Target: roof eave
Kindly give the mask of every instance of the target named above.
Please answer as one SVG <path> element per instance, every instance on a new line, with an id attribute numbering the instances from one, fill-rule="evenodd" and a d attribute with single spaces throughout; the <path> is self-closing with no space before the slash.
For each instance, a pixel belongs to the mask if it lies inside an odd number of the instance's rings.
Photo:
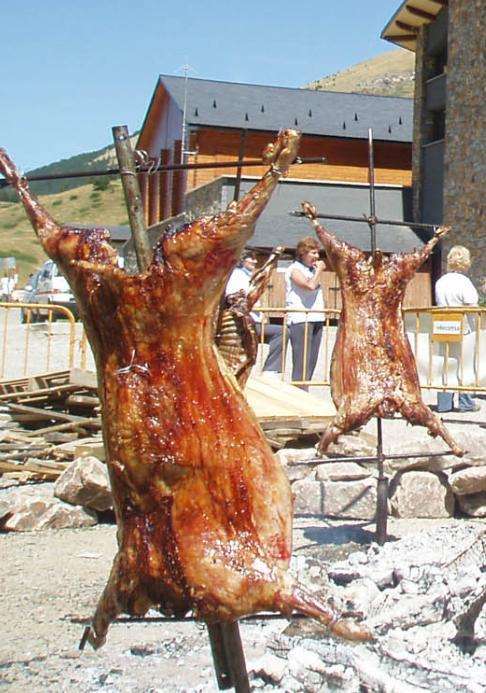
<path id="1" fill-rule="evenodd" d="M 437 16 L 442 9 L 448 4 L 448 0 L 404 0 L 395 12 L 381 33 L 381 38 L 410 51 L 415 52 L 416 48 L 417 38 L 422 27 L 431 23 Z"/>

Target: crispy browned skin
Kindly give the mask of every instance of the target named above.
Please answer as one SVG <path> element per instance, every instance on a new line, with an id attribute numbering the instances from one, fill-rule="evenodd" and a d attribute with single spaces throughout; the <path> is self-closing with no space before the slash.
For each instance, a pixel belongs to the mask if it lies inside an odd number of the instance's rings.
<path id="1" fill-rule="evenodd" d="M 219 314 L 218 324 L 216 336 L 216 345 L 228 368 L 236 378 L 241 388 L 244 388 L 248 379 L 252 368 L 256 361 L 258 349 L 258 337 L 251 311 L 268 285 L 283 248 L 277 247 L 262 266 L 255 271 L 250 280 L 250 287 L 248 293 L 241 291 L 226 296 Z"/>
<path id="2" fill-rule="evenodd" d="M 205 621 L 230 620 L 264 609 L 290 612 L 293 608 L 314 615 L 340 634 L 358 640 L 369 636 L 359 626 L 337 618 L 326 604 L 306 595 L 286 574 L 291 551 L 291 494 L 286 476 L 275 459 L 256 420 L 240 391 L 221 371 L 214 345 L 214 315 L 226 280 L 278 180 L 296 156 L 299 137 L 295 131 L 283 131 L 274 147 L 275 164 L 243 199 L 218 216 L 198 220 L 172 235 L 163 236 L 155 250 L 152 264 L 145 273 L 130 277 L 116 267 L 116 257 L 105 230 L 69 230 L 58 225 L 40 206 L 4 151 L 0 150 L 0 169 L 17 190 L 47 253 L 61 266 L 75 293 L 96 361 L 103 416 L 103 430 L 118 527 L 118 551 L 106 586 L 95 613 L 89 639 L 96 648 L 104 642 L 108 625 L 121 611 L 142 616 L 151 606 L 176 615 L 192 610 Z"/>
<path id="3" fill-rule="evenodd" d="M 373 416 L 391 418 L 398 411 L 411 423 L 427 427 L 429 435 L 441 437 L 456 455 L 463 456 L 463 451 L 453 439 L 441 421 L 422 401 L 415 361 L 405 332 L 402 314 L 402 304 L 406 286 L 417 270 L 428 257 L 439 238 L 449 230 L 442 226 L 421 250 L 384 256 L 379 250 L 374 253 L 365 252 L 340 240 L 317 222 L 315 208 L 308 203 L 303 203 L 304 212 L 312 220 L 331 267 L 338 275 L 341 290 L 342 308 L 331 365 L 331 390 L 337 413 L 324 433 L 319 444 L 319 450 L 322 454 L 341 434 L 362 426 Z"/>

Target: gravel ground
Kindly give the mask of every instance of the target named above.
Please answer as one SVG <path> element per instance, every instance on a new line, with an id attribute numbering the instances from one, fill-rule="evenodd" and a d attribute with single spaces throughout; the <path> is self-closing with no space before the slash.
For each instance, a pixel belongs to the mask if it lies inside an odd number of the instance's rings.
<path id="1" fill-rule="evenodd" d="M 0 535 L 2 561 L 0 619 L 2 635 L 0 642 L 0 684 L 10 691 L 69 691 L 76 689 L 84 691 L 129 692 L 163 691 L 169 693 L 188 691 L 217 692 L 208 640 L 204 627 L 191 623 L 118 623 L 112 625 L 106 645 L 95 653 L 89 646 L 81 654 L 77 648 L 84 627 L 79 621 L 90 617 L 105 584 L 116 546 L 115 526 L 99 525 L 93 528 L 78 530 L 54 530 L 37 533 Z M 299 556 L 318 558 L 326 564 L 343 559 L 360 545 L 368 544 L 373 539 L 374 525 L 357 522 L 324 521 L 316 518 L 296 518 L 294 534 L 294 565 L 298 568 Z M 263 622 L 241 623 L 241 632 L 247 663 L 262 655 L 271 632 L 280 632 L 288 625 L 285 619 Z M 445 521 L 402 521 L 390 519 L 390 536 L 396 538 L 441 524 Z M 458 520 L 449 520 L 445 524 L 454 525 Z"/>

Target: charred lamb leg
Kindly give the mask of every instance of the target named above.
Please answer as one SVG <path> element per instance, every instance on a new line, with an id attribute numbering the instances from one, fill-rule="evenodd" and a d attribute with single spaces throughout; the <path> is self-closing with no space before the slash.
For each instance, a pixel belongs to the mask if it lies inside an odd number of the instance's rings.
<path id="1" fill-rule="evenodd" d="M 331 391 L 337 414 L 324 433 L 319 444 L 319 452 L 324 453 L 330 444 L 336 441 L 339 435 L 362 426 L 373 416 L 392 418 L 397 411 L 412 424 L 426 426 L 431 436 L 440 436 L 457 456 L 462 456 L 463 452 L 446 429 L 441 420 L 422 401 L 418 376 L 412 351 L 405 332 L 402 314 L 402 304 L 407 284 L 429 255 L 441 236 L 449 230 L 444 227 L 439 228 L 432 239 L 420 250 L 387 256 L 378 251 L 373 253 L 365 252 L 340 240 L 317 222 L 315 208 L 308 203 L 303 203 L 303 210 L 313 223 L 330 265 L 339 277 L 342 301 L 342 310 L 331 365 Z"/>
<path id="2" fill-rule="evenodd" d="M 256 361 L 258 349 L 258 337 L 251 311 L 268 285 L 272 274 L 283 251 L 282 247 L 277 247 L 270 255 L 266 262 L 254 272 L 250 280 L 250 286 L 247 294 L 242 290 L 226 296 L 219 314 L 216 336 L 216 345 L 227 366 L 236 378 L 241 388 L 245 386 L 252 368 Z"/>
<path id="3" fill-rule="evenodd" d="M 118 549 L 109 578 L 95 613 L 89 639 L 94 648 L 103 644 L 110 622 L 121 612 L 142 616 L 152 606 L 168 614 L 184 614 L 191 609 L 202 621 L 232 621 L 243 615 L 265 609 L 289 613 L 293 608 L 315 616 L 337 633 L 356 640 L 369 635 L 357 625 L 338 618 L 325 604 L 306 594 L 286 574 L 291 552 L 291 497 L 289 485 L 243 395 L 221 370 L 214 342 L 214 315 L 225 283 L 279 179 L 296 157 L 299 137 L 295 131 L 284 131 L 267 154 L 272 167 L 243 199 L 218 216 L 199 219 L 175 233 L 164 235 L 156 246 L 152 262 L 146 272 L 132 276 L 117 268 L 115 251 L 110 247 L 106 229 L 75 230 L 58 225 L 36 200 L 4 151 L 0 149 L 0 169 L 18 193 L 47 254 L 61 266 L 75 294 L 96 362 L 103 417 L 103 431 L 118 527 Z"/>

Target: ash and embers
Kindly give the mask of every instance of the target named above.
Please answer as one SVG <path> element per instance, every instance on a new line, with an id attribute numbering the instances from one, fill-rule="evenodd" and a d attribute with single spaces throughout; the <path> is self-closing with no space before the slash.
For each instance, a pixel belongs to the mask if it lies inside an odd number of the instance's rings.
<path id="1" fill-rule="evenodd" d="M 326 576 L 316 557 L 298 558 L 295 565 L 302 577 L 306 576 L 316 590 L 327 583 L 335 601 L 344 609 L 361 613 L 376 635 L 374 643 L 353 645 L 329 637 L 321 627 L 309 621 L 295 620 L 281 633 L 274 633 L 267 645 L 267 655 L 257 662 L 248 663 L 254 689 L 311 692 L 334 690 L 356 693 L 363 691 L 382 691 L 388 693 L 405 693 L 422 690 L 446 692 L 467 691 L 477 693 L 486 691 L 486 529 L 483 523 L 463 523 L 441 527 L 388 543 L 383 548 L 373 543 L 367 549 L 351 553 L 346 560 L 332 564 Z"/>

